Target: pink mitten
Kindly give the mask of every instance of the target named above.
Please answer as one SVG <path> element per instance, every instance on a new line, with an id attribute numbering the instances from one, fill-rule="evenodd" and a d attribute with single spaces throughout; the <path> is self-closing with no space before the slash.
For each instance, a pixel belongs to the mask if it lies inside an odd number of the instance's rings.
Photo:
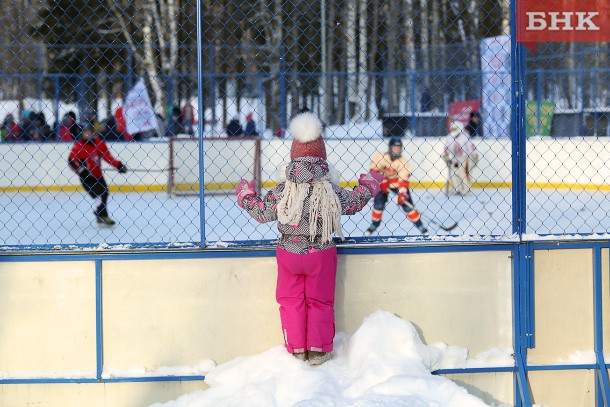
<path id="1" fill-rule="evenodd" d="M 252 196 L 256 196 L 255 187 L 255 180 L 249 181 L 244 180 L 246 179 L 242 179 L 238 184 L 236 189 L 237 201 L 238 205 L 242 208 L 244 208 L 243 200 Z"/>
<path id="2" fill-rule="evenodd" d="M 380 185 L 384 178 L 383 174 L 373 171 L 371 171 L 366 174 L 361 174 L 359 178 L 359 184 L 369 189 L 372 195 L 372 196 L 376 196 L 380 189 Z"/>

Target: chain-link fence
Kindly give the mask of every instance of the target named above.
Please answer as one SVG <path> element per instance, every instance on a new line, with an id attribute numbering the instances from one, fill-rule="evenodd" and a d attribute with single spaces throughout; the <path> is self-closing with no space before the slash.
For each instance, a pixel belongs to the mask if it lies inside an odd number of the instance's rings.
<path id="1" fill-rule="evenodd" d="M 322 120 L 328 159 L 342 188 L 354 188 L 360 175 L 373 167 L 377 153 L 389 153 L 397 138 L 403 148 L 377 169 L 384 173 L 389 185 L 357 215 L 342 218 L 346 237 L 378 239 L 422 236 L 422 230 L 433 236 L 507 236 L 519 231 L 539 234 L 606 233 L 610 228 L 606 215 L 610 148 L 606 140 L 609 130 L 608 47 L 605 43 L 543 43 L 518 61 L 511 57 L 508 3 L 496 0 L 456 1 L 237 1 L 176 1 L 22 2 L 6 1 L 0 48 L 0 117 L 1 121 L 0 246 L 35 247 L 103 244 L 144 245 L 211 244 L 215 242 L 270 242 L 278 237 L 275 223 L 260 225 L 238 207 L 233 190 L 240 179 L 254 179 L 261 195 L 282 181 L 293 141 L 287 125 L 298 112 L 312 111 Z M 515 143 L 519 136 L 524 140 L 526 179 L 514 179 Z M 514 69 L 524 62 L 523 92 L 511 93 Z M 411 169 L 406 177 L 389 170 L 393 161 L 404 160 Z M 521 127 L 510 117 L 518 103 L 526 104 L 517 117 Z M 515 202 L 526 201 L 524 214 L 515 209 Z M 408 181 L 408 191 L 397 186 Z"/>

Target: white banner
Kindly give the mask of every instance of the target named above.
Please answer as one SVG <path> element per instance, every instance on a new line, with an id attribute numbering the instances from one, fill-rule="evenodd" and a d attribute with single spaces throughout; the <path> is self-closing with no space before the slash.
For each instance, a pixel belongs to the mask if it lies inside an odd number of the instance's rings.
<path id="1" fill-rule="evenodd" d="M 510 137 L 511 101 L 510 58 L 510 36 L 498 36 L 482 39 L 481 46 L 482 92 L 482 119 L 484 131 L 483 132 L 484 137 L 495 138 Z"/>
<path id="2" fill-rule="evenodd" d="M 127 132 L 132 135 L 151 130 L 156 130 L 158 126 L 157 119 L 143 80 L 139 80 L 133 88 L 126 95 L 123 106 L 123 114 L 125 119 Z"/>

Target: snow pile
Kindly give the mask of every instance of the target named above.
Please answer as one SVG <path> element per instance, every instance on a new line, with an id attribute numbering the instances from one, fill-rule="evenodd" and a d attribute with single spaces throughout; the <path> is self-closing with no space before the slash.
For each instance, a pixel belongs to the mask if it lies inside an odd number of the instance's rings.
<path id="1" fill-rule="evenodd" d="M 483 401 L 471 395 L 463 388 L 446 378 L 432 375 L 431 371 L 439 368 L 446 354 L 439 345 L 431 346 L 423 344 L 414 326 L 410 323 L 389 312 L 378 311 L 365 319 L 362 325 L 351 337 L 344 334 L 336 334 L 334 356 L 332 360 L 315 368 L 295 359 L 280 345 L 258 355 L 240 357 L 212 369 L 206 378 L 209 389 L 188 394 L 167 403 L 152 405 L 156 407 L 253 406 L 358 406 L 395 407 L 418 406 L 468 407 L 487 406 Z"/>

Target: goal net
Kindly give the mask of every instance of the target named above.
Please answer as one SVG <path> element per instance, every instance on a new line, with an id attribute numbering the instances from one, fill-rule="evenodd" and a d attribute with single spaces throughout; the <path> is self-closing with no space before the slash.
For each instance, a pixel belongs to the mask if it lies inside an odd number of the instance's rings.
<path id="1" fill-rule="evenodd" d="M 257 180 L 257 189 L 260 193 L 261 167 L 261 147 L 259 138 L 251 137 L 225 137 L 204 139 L 204 194 L 225 194 L 233 192 L 240 179 Z M 199 169 L 199 142 L 197 138 L 171 138 L 169 148 L 169 179 L 168 192 L 173 195 L 196 195 L 200 194 Z"/>

